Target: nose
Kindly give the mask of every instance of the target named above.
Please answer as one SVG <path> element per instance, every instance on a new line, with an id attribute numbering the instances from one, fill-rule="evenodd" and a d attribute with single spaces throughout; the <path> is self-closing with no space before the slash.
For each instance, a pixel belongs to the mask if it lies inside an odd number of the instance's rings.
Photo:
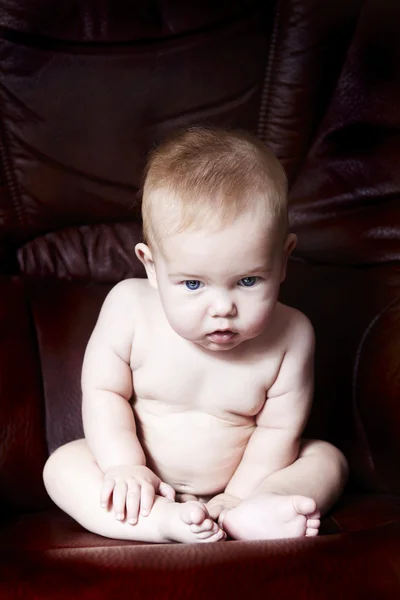
<path id="1" fill-rule="evenodd" d="M 221 291 L 214 294 L 209 311 L 211 317 L 229 317 L 236 316 L 237 312 L 236 306 L 231 296 L 225 292 Z"/>

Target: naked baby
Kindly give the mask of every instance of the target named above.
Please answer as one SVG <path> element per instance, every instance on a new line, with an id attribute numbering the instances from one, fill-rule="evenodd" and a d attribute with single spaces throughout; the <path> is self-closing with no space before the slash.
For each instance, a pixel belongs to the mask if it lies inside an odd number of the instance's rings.
<path id="1" fill-rule="evenodd" d="M 52 453 L 43 471 L 46 488 L 55 503 L 88 530 L 107 537 L 148 542 L 216 542 L 227 538 L 251 540 L 318 535 L 321 516 L 338 500 L 347 479 L 347 462 L 339 450 L 326 442 L 302 439 L 313 397 L 314 332 L 309 320 L 300 312 L 277 301 L 280 285 L 285 278 L 287 261 L 296 243 L 296 236 L 288 232 L 286 178 L 281 165 L 265 145 L 247 134 L 195 127 L 170 137 L 153 153 L 148 164 L 143 191 L 143 222 L 145 243 L 136 244 L 135 252 L 146 268 L 147 278 L 121 281 L 108 294 L 86 349 L 82 372 L 82 410 L 85 438 L 65 445 Z"/>

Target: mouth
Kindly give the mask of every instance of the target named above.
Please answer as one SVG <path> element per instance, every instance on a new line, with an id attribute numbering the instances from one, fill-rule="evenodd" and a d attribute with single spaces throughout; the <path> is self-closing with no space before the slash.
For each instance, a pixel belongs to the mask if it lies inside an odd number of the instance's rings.
<path id="1" fill-rule="evenodd" d="M 205 336 L 209 339 L 209 340 L 215 343 L 220 344 L 227 344 L 231 342 L 237 334 L 237 333 L 230 330 L 217 330 Z"/>

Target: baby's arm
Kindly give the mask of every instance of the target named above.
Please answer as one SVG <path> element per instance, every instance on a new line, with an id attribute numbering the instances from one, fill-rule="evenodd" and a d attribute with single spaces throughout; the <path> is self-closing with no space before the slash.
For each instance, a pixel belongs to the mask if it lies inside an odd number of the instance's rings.
<path id="1" fill-rule="evenodd" d="M 86 349 L 82 371 L 82 411 L 84 430 L 88 445 L 105 478 L 101 494 L 101 504 L 106 507 L 111 497 L 116 515 L 119 519 L 124 517 L 126 508 L 128 521 L 135 524 L 140 507 L 142 514 L 148 514 L 153 504 L 155 490 L 173 499 L 174 491 L 146 467 L 145 455 L 136 434 L 135 420 L 129 402 L 133 391 L 132 372 L 130 366 L 131 345 L 134 333 L 134 315 L 132 283 L 128 280 L 120 283 L 111 290 L 104 303 L 97 322 Z"/>
<path id="2" fill-rule="evenodd" d="M 293 311 L 287 347 L 277 379 L 268 391 L 265 404 L 256 418 L 256 427 L 248 443 L 241 461 L 225 490 L 227 494 L 243 499 L 253 493 L 260 484 L 271 474 L 288 466 L 294 462 L 298 455 L 301 435 L 307 422 L 311 407 L 313 392 L 314 332 L 311 324 L 305 316 L 297 311 Z"/>

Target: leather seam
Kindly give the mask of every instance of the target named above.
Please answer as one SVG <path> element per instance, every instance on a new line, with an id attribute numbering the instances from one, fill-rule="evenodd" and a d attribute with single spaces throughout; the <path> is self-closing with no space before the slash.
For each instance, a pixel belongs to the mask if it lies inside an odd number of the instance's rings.
<path id="1" fill-rule="evenodd" d="M 9 207 L 11 210 L 12 214 L 10 222 L 15 221 L 22 229 L 23 223 L 22 210 L 17 210 L 18 202 L 18 196 L 17 192 L 18 184 L 15 176 L 15 172 L 12 157 L 9 149 L 8 136 L 3 116 L 0 114 L 0 156 L 2 164 L 2 171 L 4 175 L 4 180 L 6 192 L 5 196 L 9 199 Z"/>
<path id="2" fill-rule="evenodd" d="M 376 470 L 374 458 L 369 444 L 367 435 L 358 405 L 357 384 L 362 352 L 363 349 L 370 333 L 383 314 L 398 302 L 398 298 L 397 297 L 378 312 L 368 325 L 363 334 L 355 354 L 355 358 L 352 382 L 352 405 L 356 428 L 362 439 L 366 453 L 369 465 L 379 484 L 381 484 L 380 479 Z M 384 491 L 388 492 L 387 487 L 383 485 Z"/>
<path id="3" fill-rule="evenodd" d="M 281 16 L 281 4 L 283 0 L 280 0 L 277 4 L 274 18 L 270 44 L 270 49 L 266 64 L 262 91 L 261 96 L 257 129 L 257 135 L 263 142 L 267 143 L 267 126 L 270 109 L 270 99 L 272 91 L 271 81 L 274 68 L 278 45 L 278 39 L 280 30 Z"/>
<path id="4" fill-rule="evenodd" d="M 76 54 L 76 50 L 82 55 L 89 54 L 108 53 L 112 50 L 118 51 L 130 48 L 140 48 L 144 49 L 151 48 L 157 45 L 164 45 L 174 44 L 178 41 L 193 41 L 206 35 L 213 35 L 217 36 L 228 29 L 241 28 L 262 12 L 262 2 L 250 8 L 245 9 L 227 18 L 217 20 L 212 23 L 203 26 L 178 33 L 145 38 L 104 41 L 104 39 L 88 40 L 83 41 L 74 39 L 68 39 L 22 30 L 0 25 L 0 36 L 8 42 L 31 48 L 48 50 L 55 53 L 59 52 Z"/>

